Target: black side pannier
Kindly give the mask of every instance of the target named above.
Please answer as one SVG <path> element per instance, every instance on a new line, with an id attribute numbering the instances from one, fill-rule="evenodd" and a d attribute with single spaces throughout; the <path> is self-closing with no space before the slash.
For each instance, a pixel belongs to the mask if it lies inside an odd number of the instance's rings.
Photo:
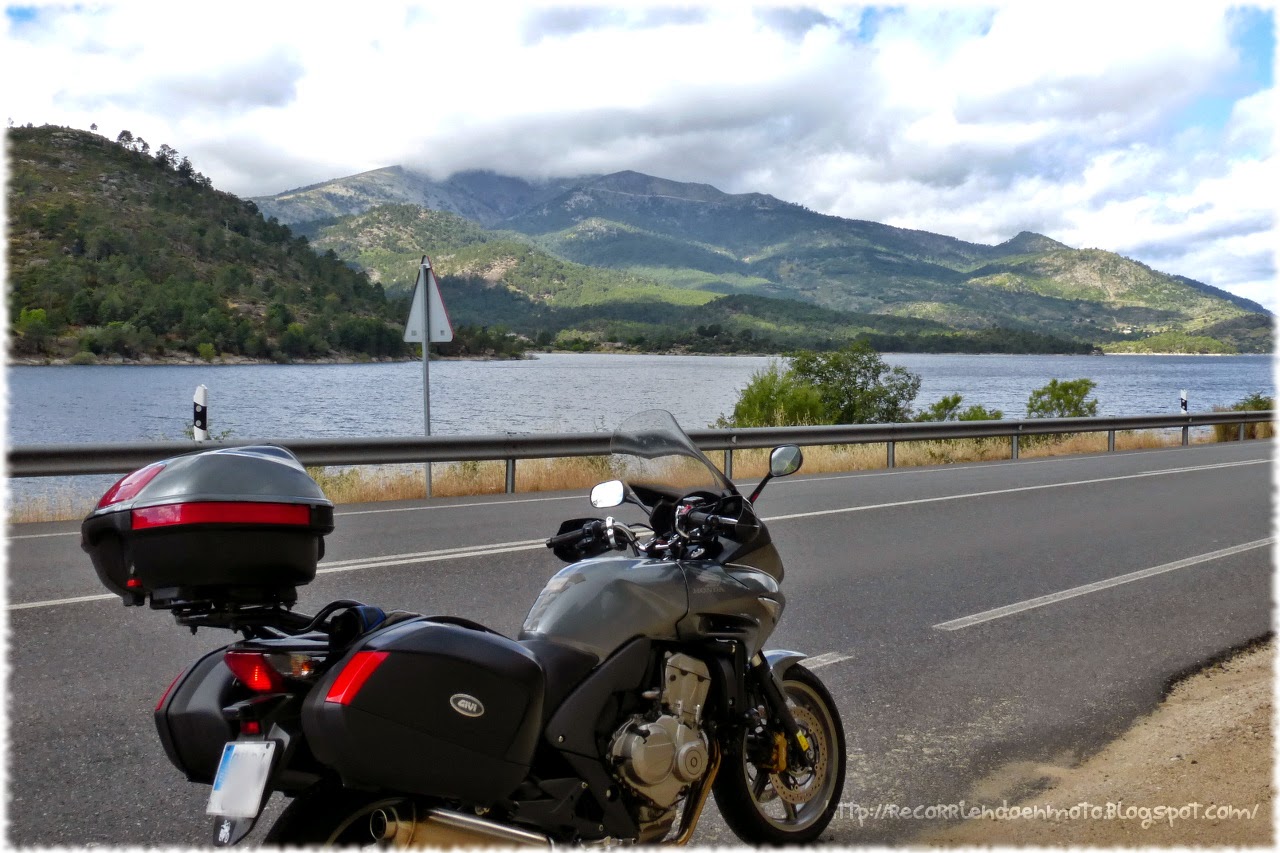
<path id="1" fill-rule="evenodd" d="M 82 524 L 82 548 L 89 553 L 101 583 L 128 605 L 142 605 L 150 595 L 154 607 L 193 601 L 247 605 L 294 603 L 297 586 L 313 581 L 323 550 L 323 536 L 333 531 L 333 505 L 289 450 L 269 445 L 209 450 L 163 460 L 137 470 L 116 483 Z"/>
<path id="2" fill-rule="evenodd" d="M 382 788 L 491 804 L 511 793 L 527 775 L 539 737 L 545 686 L 543 669 L 529 651 L 511 639 L 483 630 L 424 620 L 405 623 L 370 636 L 324 677 L 307 699 L 302 712 L 303 728 L 316 759 L 338 771 L 345 785 L 376 789 Z"/>

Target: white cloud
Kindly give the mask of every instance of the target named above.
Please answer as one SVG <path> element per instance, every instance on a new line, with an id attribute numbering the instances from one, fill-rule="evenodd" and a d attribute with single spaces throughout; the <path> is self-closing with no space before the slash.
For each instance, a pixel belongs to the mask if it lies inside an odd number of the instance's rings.
<path id="1" fill-rule="evenodd" d="M 1246 293 L 1275 307 L 1270 198 L 1274 94 L 1231 83 L 1240 67 L 1226 6 L 1068 3 L 1059 1 L 984 8 L 912 7 L 874 11 L 830 3 L 754 10 L 734 4 L 679 7 L 593 5 L 577 8 L 481 4 L 310 6 L 265 3 L 41 8 L 34 22 L 10 24 L 2 61 L 11 86 L 7 108 L 14 121 L 98 126 L 111 137 L 122 128 L 177 148 L 220 187 L 245 195 L 264 194 L 395 163 L 414 164 L 438 176 L 467 167 L 534 177 L 632 169 L 737 191 L 762 191 L 823 211 L 993 243 L 1029 228 L 1070 243 L 1118 250 L 1166 270 Z M 1235 99 L 1225 126 L 1186 127 L 1188 112 L 1207 96 Z"/>

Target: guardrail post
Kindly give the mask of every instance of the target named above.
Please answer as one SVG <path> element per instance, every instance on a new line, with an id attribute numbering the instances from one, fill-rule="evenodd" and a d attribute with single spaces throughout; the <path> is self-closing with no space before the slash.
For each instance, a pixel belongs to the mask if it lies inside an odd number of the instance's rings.
<path id="1" fill-rule="evenodd" d="M 1238 425 L 1238 440 L 1242 442 L 1246 440 L 1246 423 L 1242 421 Z"/>
<path id="2" fill-rule="evenodd" d="M 887 452 L 887 467 L 891 469 L 895 467 L 895 442 L 893 441 L 886 442 Z"/>
<path id="3" fill-rule="evenodd" d="M 1014 433 L 1011 437 L 1011 460 L 1019 460 L 1019 435 Z"/>
<path id="4" fill-rule="evenodd" d="M 516 462 L 515 458 L 507 458 L 506 463 L 505 490 L 507 494 L 513 494 L 515 490 Z"/>
<path id="5" fill-rule="evenodd" d="M 1116 431 L 1113 429 L 1108 431 L 1108 446 L 1107 448 L 1108 452 L 1114 452 L 1116 445 Z"/>
<path id="6" fill-rule="evenodd" d="M 1189 445 L 1189 426 L 1184 425 L 1181 430 L 1181 444 L 1184 448 Z"/>
<path id="7" fill-rule="evenodd" d="M 726 479 L 733 480 L 733 450 L 731 448 L 724 450 L 724 474 Z"/>

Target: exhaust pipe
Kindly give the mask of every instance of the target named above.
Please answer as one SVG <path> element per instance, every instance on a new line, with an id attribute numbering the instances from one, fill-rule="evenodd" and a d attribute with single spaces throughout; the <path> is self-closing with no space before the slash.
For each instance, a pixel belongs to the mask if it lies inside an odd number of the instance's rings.
<path id="1" fill-rule="evenodd" d="M 392 847 L 427 847 L 440 848 L 513 846 L 534 846 L 548 848 L 553 846 L 549 838 L 539 833 L 508 826 L 474 816 L 440 809 L 429 809 L 420 817 L 414 816 L 407 820 L 402 818 L 395 809 L 379 809 L 370 816 L 370 830 L 375 840 Z"/>

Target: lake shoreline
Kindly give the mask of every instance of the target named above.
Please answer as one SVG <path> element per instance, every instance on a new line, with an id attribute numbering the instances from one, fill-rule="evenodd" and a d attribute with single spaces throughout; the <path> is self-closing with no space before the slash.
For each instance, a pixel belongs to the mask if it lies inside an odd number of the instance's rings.
<path id="1" fill-rule="evenodd" d="M 87 366 L 189 366 L 212 367 L 256 365 L 265 366 L 372 364 L 420 362 L 420 357 L 351 357 L 347 356 L 299 359 L 281 362 L 275 360 L 233 355 L 223 356 L 207 361 L 194 355 L 130 358 L 117 355 L 90 364 L 75 365 L 70 358 L 18 356 L 8 355 L 4 360 L 5 366 L 48 367 Z M 466 361 L 470 362 L 521 361 L 535 359 L 544 354 L 566 355 L 685 356 L 764 358 L 786 358 L 786 353 L 697 353 L 671 350 L 652 352 L 640 352 L 625 350 L 605 350 L 586 352 L 571 350 L 540 350 L 507 357 L 479 355 L 457 356 L 432 355 L 431 362 Z M 1043 354 L 1084 358 L 1107 357 L 1157 357 L 1216 358 L 1246 356 L 1274 358 L 1274 353 L 1159 353 L 1116 352 L 1084 354 L 1069 353 Z M 1017 353 L 917 353 L 906 351 L 885 351 L 881 356 L 924 355 L 974 355 L 1020 357 L 1041 354 Z"/>

